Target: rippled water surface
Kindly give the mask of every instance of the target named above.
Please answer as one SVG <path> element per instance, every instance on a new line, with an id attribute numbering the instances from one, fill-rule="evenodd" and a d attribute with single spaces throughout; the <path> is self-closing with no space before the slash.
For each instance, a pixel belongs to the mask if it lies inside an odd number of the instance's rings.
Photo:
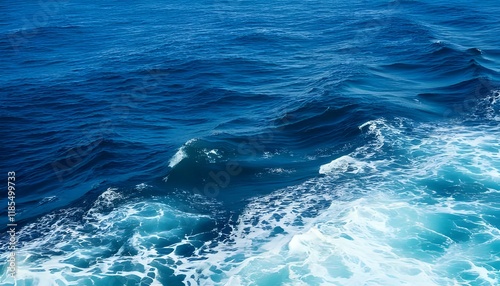
<path id="1" fill-rule="evenodd" d="M 21 1 L 0 3 L 0 119 L 4 130 L 0 152 L 4 180 L 10 170 L 16 172 L 17 285 L 497 285 L 500 281 L 500 1 L 343 1 L 198 0 L 194 1 Z M 0 284 L 14 285 L 8 271 L 7 207 L 1 208 Z M 7 206 L 6 190 L 0 204 Z"/>

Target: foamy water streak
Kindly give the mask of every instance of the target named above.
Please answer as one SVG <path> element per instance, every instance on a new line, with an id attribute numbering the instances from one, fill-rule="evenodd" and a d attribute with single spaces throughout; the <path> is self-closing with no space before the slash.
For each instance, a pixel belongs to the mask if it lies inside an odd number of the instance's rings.
<path id="1" fill-rule="evenodd" d="M 186 148 L 192 143 L 196 141 L 198 139 L 190 139 L 190 140 L 186 142 L 183 146 L 178 149 L 178 150 L 172 157 L 169 161 L 169 167 L 172 168 L 174 167 L 184 159 L 187 158 Z"/>

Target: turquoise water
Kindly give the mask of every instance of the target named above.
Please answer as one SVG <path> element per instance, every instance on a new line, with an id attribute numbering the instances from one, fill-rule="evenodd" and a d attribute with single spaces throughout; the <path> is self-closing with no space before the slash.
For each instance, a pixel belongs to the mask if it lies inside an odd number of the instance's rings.
<path id="1" fill-rule="evenodd" d="M 150 0 L 137 3 L 64 1 L 0 3 L 0 71 L 0 115 L 6 135 L 2 137 L 2 173 L 16 171 L 17 274 L 14 280 L 8 273 L 7 207 L 0 210 L 5 222 L 0 235 L 0 284 L 5 285 L 464 285 L 499 285 L 500 276 L 500 162 L 499 11 L 498 2 L 434 1 L 227 1 L 163 2 Z"/>

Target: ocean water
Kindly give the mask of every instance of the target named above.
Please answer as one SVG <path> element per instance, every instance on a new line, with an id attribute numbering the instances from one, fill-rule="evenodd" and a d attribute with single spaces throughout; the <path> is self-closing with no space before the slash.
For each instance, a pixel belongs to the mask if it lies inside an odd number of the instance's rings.
<path id="1" fill-rule="evenodd" d="M 20 1 L 0 2 L 0 118 L 3 128 L 0 153 L 4 183 L 10 171 L 16 173 L 16 277 L 9 276 L 7 189 L 1 192 L 0 285 L 488 285 L 500 285 L 500 1 L 433 0 L 383 1 L 308 0 L 268 1 L 255 0 L 135 1 Z"/>

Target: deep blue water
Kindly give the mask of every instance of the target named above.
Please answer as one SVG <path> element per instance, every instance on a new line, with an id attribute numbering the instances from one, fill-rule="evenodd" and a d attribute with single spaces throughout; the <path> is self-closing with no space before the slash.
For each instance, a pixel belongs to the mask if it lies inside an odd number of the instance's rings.
<path id="1" fill-rule="evenodd" d="M 500 277 L 500 1 L 429 0 L 409 1 L 296 1 L 226 0 L 166 1 L 41 1 L 0 2 L 0 118 L 3 128 L 0 151 L 2 180 L 7 181 L 7 172 L 16 172 L 17 285 L 499 285 Z M 14 280 L 8 275 L 7 188 L 0 199 L 1 222 L 0 283 L 13 286 Z"/>

